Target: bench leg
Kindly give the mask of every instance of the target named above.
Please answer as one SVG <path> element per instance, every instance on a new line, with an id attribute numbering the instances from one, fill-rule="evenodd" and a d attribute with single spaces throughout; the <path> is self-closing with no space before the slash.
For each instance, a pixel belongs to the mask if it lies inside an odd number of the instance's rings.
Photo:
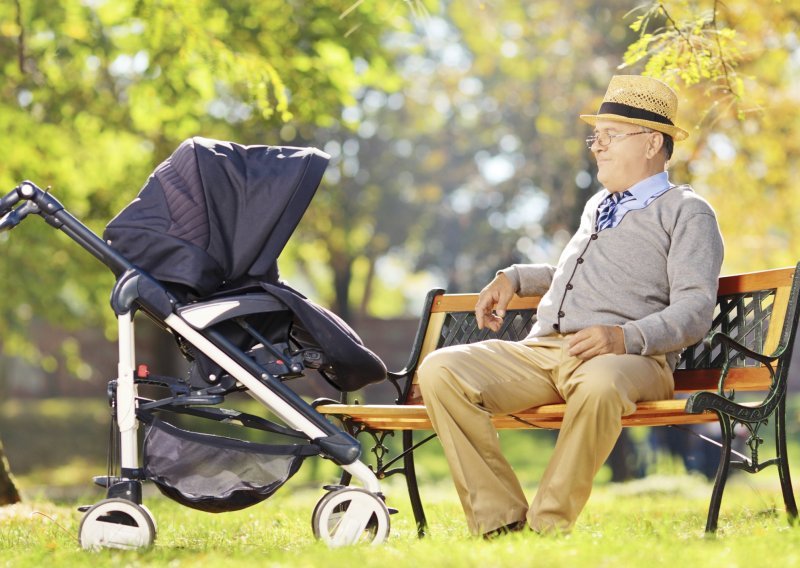
<path id="1" fill-rule="evenodd" d="M 779 404 L 776 410 L 775 426 L 776 444 L 776 450 L 778 462 L 779 475 L 785 506 L 790 523 L 794 523 L 798 515 L 798 511 L 793 492 L 789 468 L 786 439 L 785 418 L 785 397 Z"/>
<path id="2" fill-rule="evenodd" d="M 401 472 L 405 475 L 412 511 L 414 515 L 419 538 L 424 538 L 427 528 L 427 523 L 421 499 L 417 480 L 413 453 L 415 449 L 413 438 L 413 431 L 404 430 L 402 440 L 402 454 L 403 466 L 402 470 L 394 470 L 387 472 L 386 468 L 395 462 L 397 458 L 383 465 L 381 453 L 376 453 L 378 463 L 376 468 L 379 478 Z M 347 471 L 343 471 L 340 478 L 340 485 L 348 486 L 353 478 Z M 345 422 L 345 431 L 355 437 L 359 434 L 359 429 Z M 420 446 L 436 436 L 435 435 L 420 442 Z M 376 438 L 377 445 L 382 445 L 382 439 Z"/>
<path id="3" fill-rule="evenodd" d="M 719 513 L 723 494 L 730 467 L 731 447 L 733 436 L 733 429 L 730 418 L 717 412 L 721 428 L 722 440 L 722 445 L 720 453 L 720 460 L 717 471 L 711 498 L 705 531 L 708 533 L 712 533 L 716 532 Z"/>
<path id="4" fill-rule="evenodd" d="M 404 429 L 403 433 L 404 471 L 412 509 L 416 522 L 418 537 L 424 538 L 427 527 L 427 523 L 420 495 L 416 476 L 413 452 L 413 431 Z"/>

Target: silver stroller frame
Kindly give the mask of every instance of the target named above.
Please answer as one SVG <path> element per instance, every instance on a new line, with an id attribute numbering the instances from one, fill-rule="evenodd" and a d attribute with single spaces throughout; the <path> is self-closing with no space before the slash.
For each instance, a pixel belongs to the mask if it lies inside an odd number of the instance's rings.
<path id="1" fill-rule="evenodd" d="M 119 336 L 119 360 L 116 380 L 111 383 L 111 396 L 120 436 L 120 478 L 97 478 L 108 490 L 107 499 L 81 510 L 85 513 L 78 533 L 82 548 L 136 548 L 152 545 L 156 536 L 156 526 L 152 514 L 142 503 L 141 486 L 144 476 L 140 465 L 137 412 L 141 402 L 136 381 L 134 313 L 139 310 L 154 318 L 210 358 L 246 389 L 248 394 L 268 408 L 290 428 L 303 434 L 328 457 L 360 483 L 362 487 L 332 486 L 316 505 L 312 518 L 314 535 L 332 547 L 367 541 L 376 544 L 383 542 L 389 534 L 389 511 L 384 502 L 379 481 L 371 469 L 359 459 L 362 447 L 353 437 L 335 427 L 294 392 L 233 346 L 227 347 L 224 339 L 206 328 L 233 311 L 252 314 L 257 307 L 234 299 L 223 299 L 183 306 L 158 282 L 132 264 L 73 216 L 50 194 L 26 180 L 0 199 L 0 232 L 12 229 L 32 213 L 42 216 L 48 224 L 60 230 L 114 271 L 121 274 L 112 291 L 111 304 L 117 315 Z M 174 405 L 212 404 L 223 397 L 201 396 L 173 397 Z"/>

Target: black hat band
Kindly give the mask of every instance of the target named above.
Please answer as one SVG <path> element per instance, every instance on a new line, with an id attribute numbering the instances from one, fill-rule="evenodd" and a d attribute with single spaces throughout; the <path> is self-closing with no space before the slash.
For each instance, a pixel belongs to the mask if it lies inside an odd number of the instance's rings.
<path id="1" fill-rule="evenodd" d="M 621 103 L 609 102 L 603 102 L 599 110 L 598 114 L 613 114 L 629 118 L 636 119 L 646 120 L 674 126 L 674 123 L 668 118 L 654 112 Z"/>

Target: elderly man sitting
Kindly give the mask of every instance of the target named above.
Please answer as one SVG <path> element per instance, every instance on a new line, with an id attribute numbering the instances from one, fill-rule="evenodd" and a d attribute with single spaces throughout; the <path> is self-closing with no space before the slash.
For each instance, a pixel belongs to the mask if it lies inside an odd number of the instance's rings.
<path id="1" fill-rule="evenodd" d="M 636 402 L 673 397 L 673 372 L 682 349 L 703 338 L 711 321 L 724 249 L 714 210 L 687 185 L 672 185 L 666 171 L 674 140 L 686 139 L 687 133 L 673 123 L 677 112 L 677 95 L 663 82 L 640 76 L 614 76 L 597 115 L 581 115 L 595 130 L 587 142 L 597 161 L 597 178 L 605 187 L 586 202 L 579 227 L 555 266 L 540 264 L 515 265 L 501 271 L 481 292 L 475 309 L 479 327 L 498 329 L 512 295 L 542 295 L 537 321 L 527 338 L 519 342 L 492 340 L 433 351 L 419 368 L 419 383 L 434 428 L 441 441 L 472 534 L 490 536 L 529 527 L 538 532 L 570 530 L 590 496 L 593 478 L 611 451 L 621 431 L 621 417 L 634 412 Z M 528 504 L 518 480 L 502 453 L 490 415 L 517 412 L 533 406 L 566 402 L 566 411 L 555 449 L 532 503 Z"/>

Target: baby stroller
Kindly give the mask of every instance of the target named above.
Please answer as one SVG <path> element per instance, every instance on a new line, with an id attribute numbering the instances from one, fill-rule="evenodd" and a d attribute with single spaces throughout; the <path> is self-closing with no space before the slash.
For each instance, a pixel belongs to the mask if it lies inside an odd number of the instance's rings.
<path id="1" fill-rule="evenodd" d="M 83 510 L 78 539 L 84 548 L 150 546 L 157 535 L 153 516 L 142 502 L 142 482 L 151 481 L 166 495 L 187 506 L 211 512 L 231 511 L 253 505 L 269 497 L 297 471 L 305 457 L 322 456 L 340 465 L 349 484 L 329 486 L 312 513 L 313 534 L 333 547 L 360 542 L 382 543 L 389 533 L 389 513 L 376 476 L 360 459 L 361 444 L 333 425 L 284 383 L 312 369 L 343 393 L 386 379 L 386 367 L 344 322 L 279 281 L 276 261 L 317 190 L 330 156 L 313 148 L 248 146 L 196 137 L 186 141 L 154 171 L 137 197 L 108 224 L 102 240 L 66 210 L 52 195 L 26 180 L 0 200 L 0 231 L 10 230 L 33 212 L 64 233 L 110 268 L 117 278 L 110 297 L 119 327 L 118 376 L 109 383 L 108 394 L 118 435 L 118 467 L 94 481 L 107 489 L 107 498 Z M 135 361 L 133 316 L 140 311 L 173 335 L 191 366 L 187 377 L 159 376 Z M 163 419 L 178 413 L 288 436 L 299 443 L 265 444 L 182 429 Z M 256 415 L 218 407 L 228 394 L 245 392 L 277 416 L 282 424 Z M 142 385 L 165 395 L 154 398 L 138 396 Z M 140 422 L 145 430 L 140 453 L 138 430 Z M 116 458 L 117 448 L 109 448 L 110 458 Z M 351 477 L 361 486 L 349 486 Z"/>

